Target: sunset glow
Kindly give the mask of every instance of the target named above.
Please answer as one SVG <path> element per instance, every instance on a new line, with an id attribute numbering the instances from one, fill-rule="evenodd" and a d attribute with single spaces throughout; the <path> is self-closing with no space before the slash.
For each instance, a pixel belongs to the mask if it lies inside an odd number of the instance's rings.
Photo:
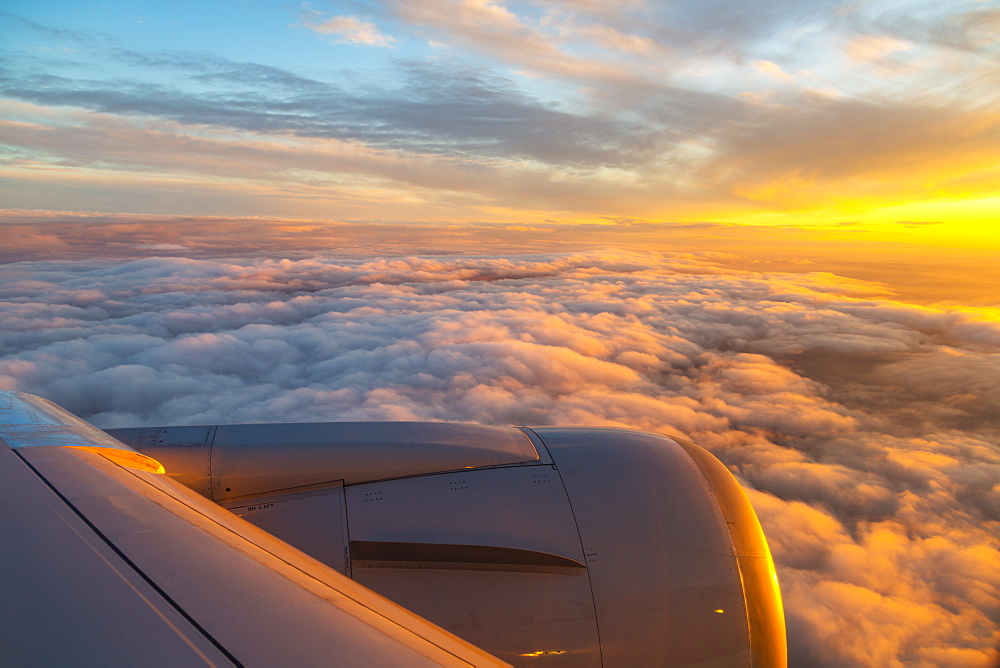
<path id="1" fill-rule="evenodd" d="M 265 421 L 406 420 L 630 427 L 683 436 L 713 452 L 743 483 L 771 545 L 785 606 L 793 668 L 986 666 L 997 659 L 1000 589 L 1000 98 L 1000 7 L 986 0 L 629 1 L 557 0 L 166 1 L 8 2 L 0 16 L 0 234 L 0 387 L 45 396 L 100 427 Z"/>

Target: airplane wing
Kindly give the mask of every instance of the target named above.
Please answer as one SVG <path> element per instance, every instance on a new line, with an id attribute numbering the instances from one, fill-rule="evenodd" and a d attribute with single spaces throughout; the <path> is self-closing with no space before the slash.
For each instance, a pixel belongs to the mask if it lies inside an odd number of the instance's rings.
<path id="1" fill-rule="evenodd" d="M 0 655 L 7 666 L 93 665 L 168 666 L 186 665 L 489 666 L 508 665 L 310 557 L 164 475 L 161 465 L 43 399 L 12 392 L 0 392 Z"/>

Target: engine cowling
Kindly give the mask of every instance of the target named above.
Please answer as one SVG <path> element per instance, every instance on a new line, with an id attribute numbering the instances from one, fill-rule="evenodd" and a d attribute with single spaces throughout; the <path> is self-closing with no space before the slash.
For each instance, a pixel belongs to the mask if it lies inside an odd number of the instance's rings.
<path id="1" fill-rule="evenodd" d="M 111 434 L 164 464 L 168 474 L 305 552 L 441 626 L 517 666 L 785 666 L 784 615 L 773 566 L 758 520 L 734 477 L 709 452 L 679 439 L 632 430 L 571 428 L 507 428 L 441 423 L 315 423 L 108 430 Z"/>

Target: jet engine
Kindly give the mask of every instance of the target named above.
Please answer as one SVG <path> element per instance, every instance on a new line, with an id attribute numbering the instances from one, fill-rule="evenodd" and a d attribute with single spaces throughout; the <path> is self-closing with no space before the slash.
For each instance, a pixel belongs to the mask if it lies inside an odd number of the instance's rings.
<path id="1" fill-rule="evenodd" d="M 507 428 L 441 423 L 388 422 L 245 425 L 112 429 L 108 433 L 163 464 L 168 475 L 309 555 L 504 660 L 518 666 L 785 666 L 786 660 L 784 618 L 773 564 L 757 518 L 733 475 L 707 451 L 680 439 L 632 430 L 588 428 Z"/>

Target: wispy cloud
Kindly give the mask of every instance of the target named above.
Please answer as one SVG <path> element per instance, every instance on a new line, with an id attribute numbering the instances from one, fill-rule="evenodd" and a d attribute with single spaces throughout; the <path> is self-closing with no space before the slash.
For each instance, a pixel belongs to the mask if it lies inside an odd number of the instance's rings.
<path id="1" fill-rule="evenodd" d="M 398 19 L 425 32 L 436 41 L 488 56 L 501 62 L 545 73 L 550 76 L 591 84 L 630 84 L 636 80 L 635 75 L 621 62 L 616 63 L 607 57 L 578 55 L 562 47 L 557 36 L 520 16 L 503 3 L 495 0 L 416 0 L 412 2 L 394 2 L 391 7 Z M 631 40 L 610 28 L 597 30 L 604 40 L 611 40 L 615 34 L 620 45 L 628 44 L 633 51 L 640 45 L 653 46 L 651 41 L 636 37 Z"/>

